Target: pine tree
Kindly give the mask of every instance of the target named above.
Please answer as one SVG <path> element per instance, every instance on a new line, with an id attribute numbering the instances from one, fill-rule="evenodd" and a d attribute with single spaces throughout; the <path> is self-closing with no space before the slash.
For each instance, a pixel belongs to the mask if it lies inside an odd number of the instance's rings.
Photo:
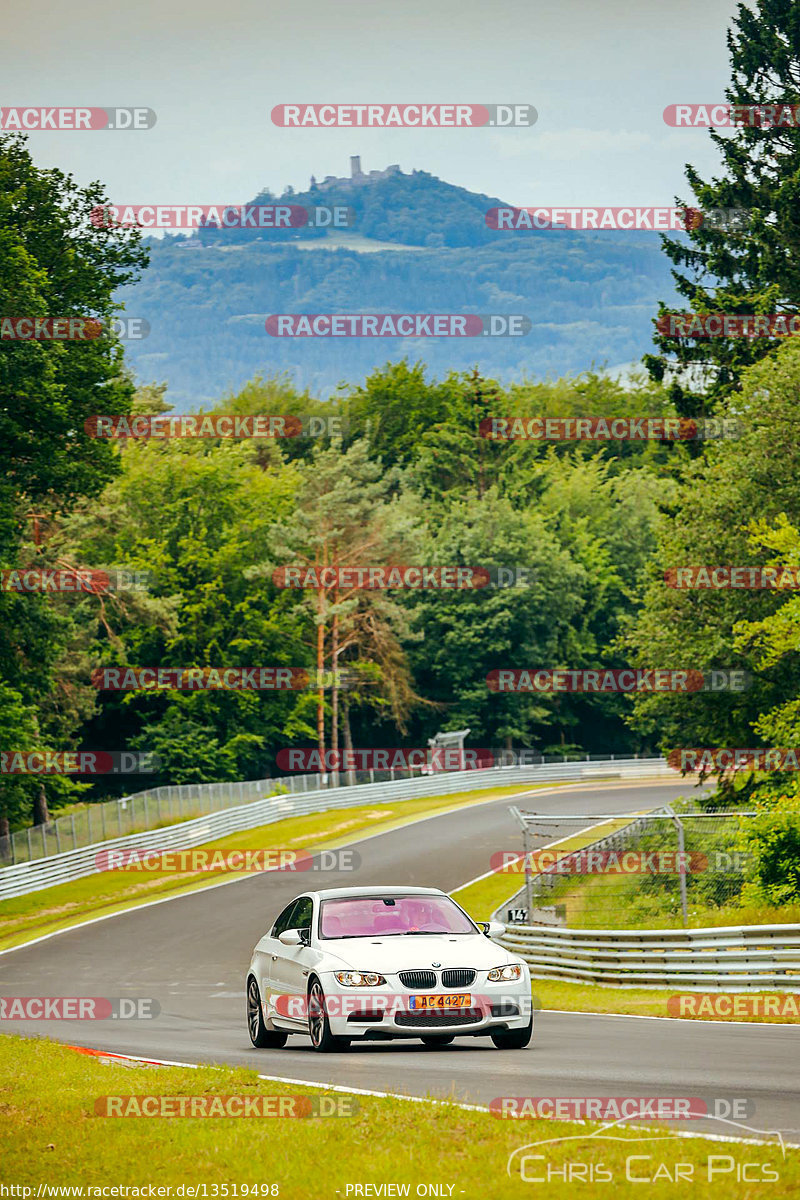
<path id="1" fill-rule="evenodd" d="M 755 11 L 740 4 L 727 38 L 732 68 L 732 83 L 724 95 L 732 106 L 784 106 L 772 119 L 766 111 L 734 116 L 736 127 L 724 133 L 710 130 L 711 139 L 720 151 L 723 167 L 721 175 L 706 182 L 690 164 L 684 172 L 705 220 L 698 225 L 687 219 L 687 237 L 662 238 L 665 251 L 676 267 L 672 272 L 679 293 L 694 313 L 793 314 L 800 310 L 800 109 L 800 80 L 800 8 L 794 0 L 758 0 Z M 773 350 L 779 342 L 766 336 L 684 339 L 657 332 L 654 339 L 661 353 L 644 357 L 652 378 L 669 381 L 671 396 L 680 415 L 691 418 L 714 410 L 723 398 L 739 390 L 741 371 Z M 716 218 L 709 210 L 746 210 L 740 219 Z"/>

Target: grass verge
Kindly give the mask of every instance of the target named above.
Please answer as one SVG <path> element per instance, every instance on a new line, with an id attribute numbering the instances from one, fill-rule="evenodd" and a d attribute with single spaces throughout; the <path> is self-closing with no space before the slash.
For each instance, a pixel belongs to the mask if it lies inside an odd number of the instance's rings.
<path id="1" fill-rule="evenodd" d="M 576 1181 L 614 1182 L 616 1194 L 642 1196 L 641 1181 L 650 1181 L 648 1197 L 677 1197 L 686 1194 L 723 1200 L 796 1195 L 800 1190 L 800 1160 L 795 1150 L 782 1151 L 775 1141 L 759 1146 L 672 1137 L 664 1124 L 656 1132 L 615 1126 L 606 1138 L 591 1137 L 600 1126 L 541 1119 L 507 1120 L 448 1104 L 414 1103 L 393 1098 L 357 1097 L 358 1111 L 347 1117 L 276 1118 L 174 1117 L 105 1118 L 94 1115 L 96 1099 L 107 1096 L 338 1096 L 330 1091 L 264 1081 L 252 1070 L 111 1067 L 49 1041 L 2 1036 L 0 1040 L 0 1153 L 5 1183 L 30 1187 L 34 1197 L 40 1184 L 83 1186 L 84 1198 L 93 1195 L 87 1189 L 122 1185 L 135 1188 L 169 1187 L 205 1198 L 242 1196 L 242 1185 L 259 1186 L 258 1196 L 278 1195 L 284 1200 L 323 1200 L 370 1195 L 428 1195 L 509 1200 L 527 1189 L 522 1185 L 551 1174 L 547 1197 L 574 1197 Z M 521 1182 L 518 1153 L 511 1178 L 506 1172 L 510 1153 L 539 1140 L 551 1142 L 531 1149 Z M 264 1071 L 279 1069 L 280 1056 L 264 1052 Z M 364 1189 L 394 1183 L 393 1192 Z M 747 1163 L 747 1177 L 755 1190 L 739 1182 Z"/>
<path id="2" fill-rule="evenodd" d="M 533 991 L 542 1009 L 617 1015 L 650 1016 L 672 1019 L 672 1014 L 668 1010 L 668 999 L 679 993 L 679 989 L 656 989 L 618 988 L 568 981 L 534 978 Z M 797 1023 L 800 1019 L 784 1015 L 752 1015 L 742 1014 L 729 1017 L 734 1022 L 773 1023 L 780 1024 Z M 704 1012 L 685 1016 L 680 1019 L 698 1021 L 728 1019 Z M 747 993 L 747 996 L 785 998 L 786 993 L 767 992 Z M 680 994 L 688 994 L 690 989 L 686 989 Z M 690 990 L 695 994 L 699 994 L 695 988 Z"/>

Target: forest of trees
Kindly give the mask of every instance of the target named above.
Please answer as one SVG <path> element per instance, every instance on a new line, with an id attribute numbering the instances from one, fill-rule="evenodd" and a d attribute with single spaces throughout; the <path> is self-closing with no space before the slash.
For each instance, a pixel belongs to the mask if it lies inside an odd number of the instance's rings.
<path id="1" fill-rule="evenodd" d="M 160 774 L 148 783 L 274 776 L 278 751 L 289 745 L 420 746 L 437 730 L 470 727 L 472 745 L 530 747 L 539 752 L 643 752 L 693 746 L 800 745 L 800 597 L 793 591 L 683 591 L 666 586 L 664 572 L 683 565 L 800 566 L 799 344 L 716 338 L 687 344 L 660 338 L 640 377 L 621 383 L 588 369 L 548 381 L 505 382 L 465 360 L 440 369 L 446 345 L 425 365 L 425 350 L 363 371 L 350 342 L 338 347 L 344 384 L 314 395 L 286 374 L 255 375 L 203 405 L 207 413 L 337 416 L 342 435 L 267 440 L 214 438 L 105 441 L 87 435 L 85 423 L 93 414 L 166 414 L 172 405 L 163 383 L 137 384 L 119 341 L 108 332 L 88 342 L 14 341 L 0 345 L 0 432 L 6 461 L 0 494 L 0 567 L 122 568 L 147 574 L 144 591 L 48 594 L 0 590 L 0 747 L 19 749 L 142 749 L 161 757 Z M 82 189 L 61 172 L 34 167 L 22 136 L 0 136 L 0 315 L 92 315 L 107 325 L 121 291 L 147 275 L 148 249 L 136 230 L 96 229 L 89 214 L 107 199 L 100 184 Z M 693 311 L 796 312 L 800 306 L 795 205 L 800 131 L 750 127 L 728 136 L 721 179 L 706 184 L 689 168 L 690 204 L 752 207 L 754 220 L 744 231 L 691 230 L 686 244 L 665 238 L 678 290 Z M 496 693 L 487 688 L 486 674 L 500 667 L 746 669 L 753 685 L 742 691 L 589 696 Z M 485 416 L 691 416 L 700 413 L 736 417 L 741 436 L 709 441 L 488 441 L 478 431 Z M 525 584 L 468 591 L 295 590 L 276 586 L 275 569 L 292 563 L 366 565 L 395 563 L 521 569 Z M 101 666 L 196 668 L 284 666 L 341 670 L 348 686 L 280 692 L 218 690 L 97 692 L 91 672 Z M 742 15 L 730 41 L 737 103 L 796 98 L 797 59 L 784 50 L 796 20 L 782 0 L 762 0 L 758 26 Z M 0 775 L 0 833 L 37 820 L 79 794 L 101 795 L 69 779 Z M 269 260 L 306 310 L 326 311 L 353 294 L 354 264 L 313 255 L 304 274 L 289 257 Z M 747 782 L 779 857 L 800 844 L 798 776 L 776 773 Z M 213 301 L 234 256 L 223 256 L 211 278 L 193 265 L 194 333 L 225 319 Z M 519 257 L 494 248 L 499 258 L 481 286 L 512 310 L 523 296 Z M 387 272 L 383 308 L 411 311 L 418 281 Z M 562 241 L 539 241 L 537 253 L 563 274 L 565 295 L 592 286 L 571 276 Z M 635 303 L 617 265 L 594 262 L 598 278 L 616 272 L 606 303 Z M 252 288 L 265 287 L 267 264 L 247 251 Z M 424 295 L 431 310 L 452 308 L 429 277 Z M 168 263 L 184 252 L 175 243 L 157 251 Z M 465 270 L 475 271 L 475 250 L 463 250 Z M 162 265 L 162 303 L 173 303 Z M 181 353 L 195 353 L 187 333 Z"/>

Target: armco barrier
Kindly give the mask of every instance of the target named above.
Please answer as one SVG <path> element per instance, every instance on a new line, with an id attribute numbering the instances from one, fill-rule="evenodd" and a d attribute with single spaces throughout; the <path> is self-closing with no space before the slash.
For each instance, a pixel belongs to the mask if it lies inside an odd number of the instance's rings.
<path id="1" fill-rule="evenodd" d="M 731 992 L 761 990 L 800 991 L 800 924 L 789 924 L 671 930 L 580 930 L 557 927 L 508 926 L 505 934 L 497 939 L 504 947 L 526 959 L 534 978 L 557 979 L 627 988 L 667 988 L 674 991 Z"/>
<path id="2" fill-rule="evenodd" d="M 96 873 L 95 857 L 99 851 L 121 847 L 174 850 L 189 849 L 235 832 L 267 825 L 289 817 L 347 807 L 387 803 L 425 796 L 443 795 L 454 792 L 520 784 L 584 780 L 592 777 L 642 779 L 668 775 L 677 778 L 662 758 L 545 763 L 524 767 L 497 767 L 480 771 L 450 772 L 388 782 L 310 791 L 303 794 L 275 795 L 163 828 L 107 840 L 64 853 L 6 867 L 0 870 L 0 901 Z M 275 781 L 264 781 L 265 786 L 274 785 Z"/>

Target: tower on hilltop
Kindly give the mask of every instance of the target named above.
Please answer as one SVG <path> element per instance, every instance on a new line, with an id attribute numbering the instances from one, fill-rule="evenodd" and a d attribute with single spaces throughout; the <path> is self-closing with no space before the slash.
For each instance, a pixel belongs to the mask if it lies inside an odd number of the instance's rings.
<path id="1" fill-rule="evenodd" d="M 361 160 L 360 155 L 350 156 L 351 178 L 354 179 L 362 177 Z"/>

